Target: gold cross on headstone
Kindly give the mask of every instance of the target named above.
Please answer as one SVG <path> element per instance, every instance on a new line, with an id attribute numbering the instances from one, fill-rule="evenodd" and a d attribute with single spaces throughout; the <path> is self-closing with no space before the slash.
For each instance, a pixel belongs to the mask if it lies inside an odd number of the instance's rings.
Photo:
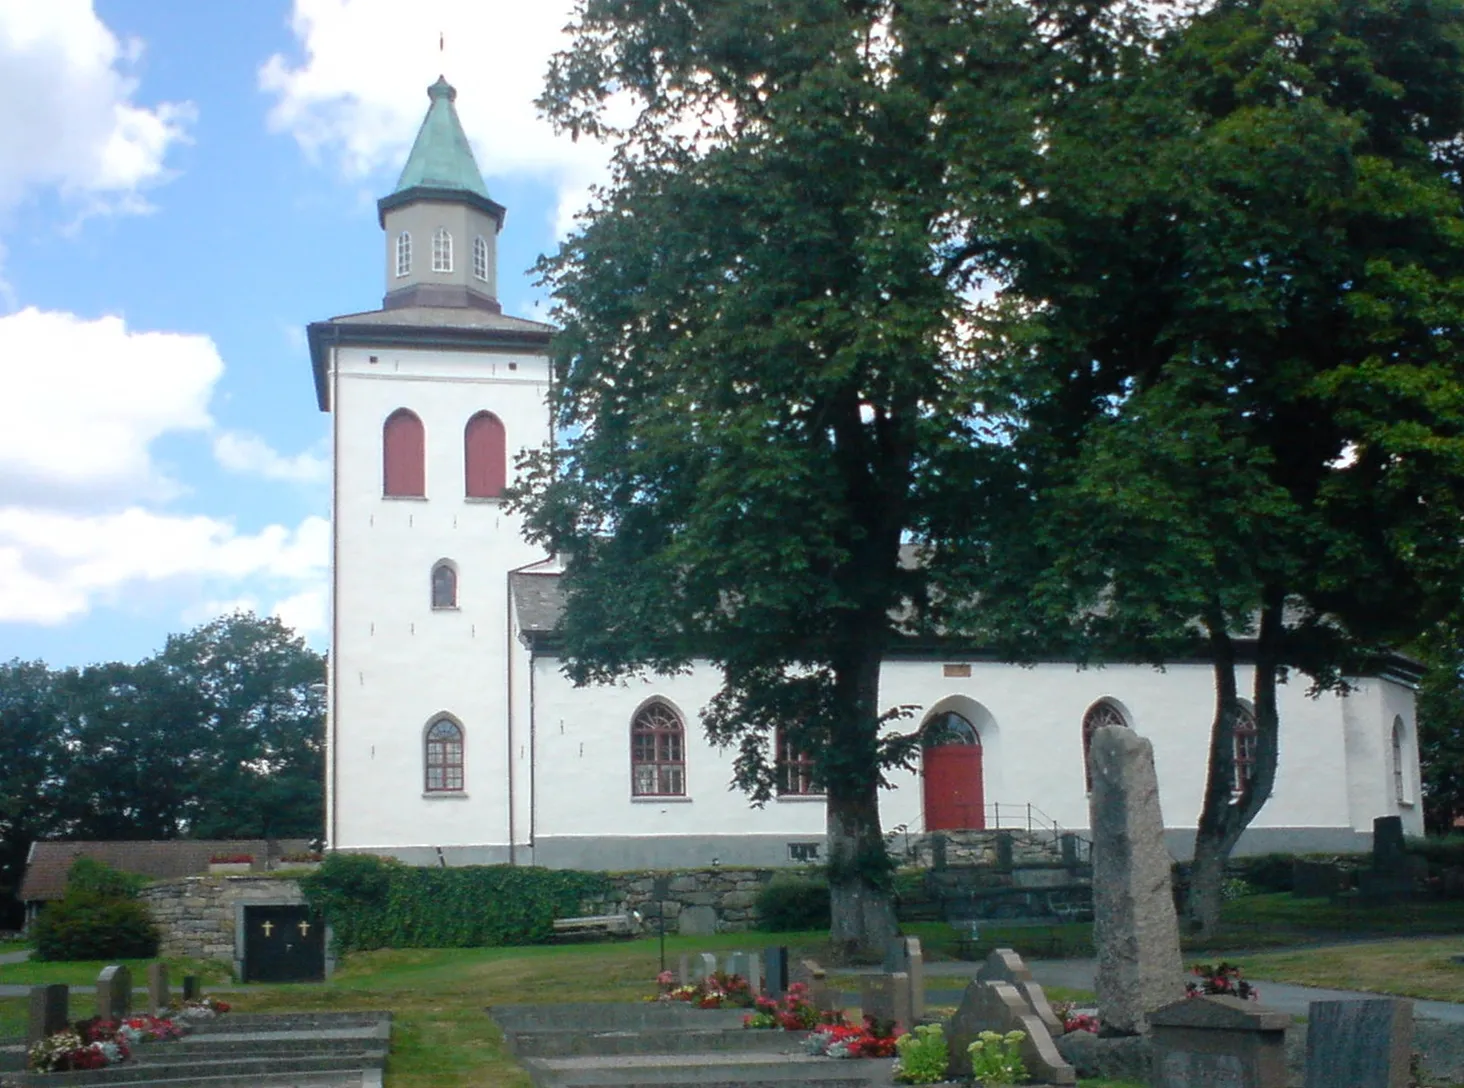
<path id="1" fill-rule="evenodd" d="M 262 930 L 267 938 L 271 936 L 274 925 L 271 921 L 265 921 L 262 926 Z"/>
<path id="2" fill-rule="evenodd" d="M 298 923 L 298 928 L 301 935 L 303 937 L 307 935 L 310 928 L 310 922 L 303 920 Z"/>

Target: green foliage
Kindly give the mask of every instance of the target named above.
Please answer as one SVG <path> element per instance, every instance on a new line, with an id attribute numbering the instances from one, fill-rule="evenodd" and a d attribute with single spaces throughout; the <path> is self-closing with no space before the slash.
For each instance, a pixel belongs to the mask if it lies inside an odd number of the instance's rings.
<path id="1" fill-rule="evenodd" d="M 984 1031 L 968 1046 L 973 1078 L 985 1088 L 1003 1088 L 1020 1084 L 1026 1080 L 1027 1072 L 1021 1053 L 1021 1045 L 1026 1037 L 1025 1031 L 1015 1030 L 1003 1035 L 993 1031 Z"/>
<path id="2" fill-rule="evenodd" d="M 1266 854 L 1232 859 L 1227 867 L 1227 873 L 1234 878 L 1241 880 L 1259 892 L 1290 892 L 1293 885 L 1293 867 L 1297 855 L 1281 853 Z"/>
<path id="3" fill-rule="evenodd" d="M 85 857 L 78 857 L 68 871 L 67 892 L 74 890 L 89 893 L 105 898 L 135 899 L 150 882 L 145 876 L 116 869 L 100 861 Z"/>
<path id="4" fill-rule="evenodd" d="M 43 908 L 33 927 L 35 959 L 49 961 L 146 958 L 156 955 L 159 937 L 146 906 L 136 899 L 108 896 L 80 888 L 68 888 L 67 895 Z"/>
<path id="5" fill-rule="evenodd" d="M 1426 858 L 1432 868 L 1464 868 L 1464 834 L 1455 833 L 1445 836 L 1432 836 L 1424 838 L 1410 838 L 1406 840 L 1406 850 L 1410 853 Z"/>
<path id="6" fill-rule="evenodd" d="M 1417 699 L 1417 740 L 1420 758 L 1424 812 L 1428 830 L 1433 833 L 1446 833 L 1452 829 L 1454 817 L 1464 814 L 1464 619 L 1457 614 L 1427 631 L 1410 649 L 1425 664 L 1425 671 L 1419 683 Z"/>
<path id="7" fill-rule="evenodd" d="M 899 1070 L 895 1077 L 897 1082 L 912 1084 L 932 1084 L 946 1081 L 949 1064 L 949 1047 L 940 1024 L 916 1026 L 912 1032 L 900 1036 L 896 1042 Z"/>
<path id="8" fill-rule="evenodd" d="M 414 867 L 367 855 L 329 854 L 318 870 L 300 880 L 308 901 L 332 925 L 338 949 L 345 951 L 397 948 L 442 948 L 524 944 L 544 940 L 551 935 L 553 918 L 574 915 L 584 899 L 606 892 L 608 883 L 602 874 L 518 866 L 474 866 L 455 868 Z"/>
<path id="9" fill-rule="evenodd" d="M 759 929 L 772 932 L 826 928 L 830 925 L 830 890 L 826 880 L 810 877 L 792 877 L 779 874 L 759 890 L 756 902 Z"/>

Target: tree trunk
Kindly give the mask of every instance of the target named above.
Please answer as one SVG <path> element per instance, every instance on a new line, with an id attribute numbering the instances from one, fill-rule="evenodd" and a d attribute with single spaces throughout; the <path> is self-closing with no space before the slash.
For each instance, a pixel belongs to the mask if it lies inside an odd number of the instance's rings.
<path id="1" fill-rule="evenodd" d="M 1213 936 L 1219 928 L 1225 867 L 1234 846 L 1269 797 L 1274 784 L 1278 753 L 1278 717 L 1275 688 L 1282 629 L 1284 593 L 1278 586 L 1264 588 L 1257 639 L 1253 696 L 1257 729 L 1255 757 L 1249 782 L 1236 792 L 1235 725 L 1241 709 L 1235 675 L 1235 649 L 1223 614 L 1217 606 L 1206 618 L 1213 661 L 1216 697 L 1204 801 L 1197 828 L 1186 911 L 1187 929 L 1202 938 Z"/>
<path id="2" fill-rule="evenodd" d="M 839 962 L 865 962 L 882 957 L 889 941 L 898 935 L 891 882 L 893 867 L 883 838 L 878 807 L 879 774 L 876 746 L 881 723 L 877 709 L 880 653 L 868 647 L 844 668 L 835 669 L 835 701 L 847 727 L 834 732 L 837 745 L 846 746 L 844 757 L 834 762 L 828 779 L 827 826 L 828 869 L 831 901 L 831 943 Z"/>

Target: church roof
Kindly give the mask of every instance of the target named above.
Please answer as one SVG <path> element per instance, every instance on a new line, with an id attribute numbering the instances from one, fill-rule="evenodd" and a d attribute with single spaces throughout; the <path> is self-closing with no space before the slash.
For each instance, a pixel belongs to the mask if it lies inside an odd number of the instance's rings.
<path id="1" fill-rule="evenodd" d="M 502 223 L 505 210 L 490 197 L 454 105 L 456 90 L 442 76 L 428 88 L 430 104 L 393 193 L 378 201 L 379 219 L 390 209 L 416 200 L 458 200 L 476 206 Z"/>
<path id="2" fill-rule="evenodd" d="M 488 199 L 488 193 L 469 143 L 455 109 L 456 90 L 442 76 L 427 90 L 431 103 L 394 191 L 398 193 L 416 187 L 466 191 Z"/>

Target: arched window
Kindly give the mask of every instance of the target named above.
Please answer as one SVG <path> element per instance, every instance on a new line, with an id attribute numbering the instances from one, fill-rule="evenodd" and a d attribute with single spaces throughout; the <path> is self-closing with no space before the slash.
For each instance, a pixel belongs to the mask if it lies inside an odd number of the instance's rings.
<path id="1" fill-rule="evenodd" d="M 432 251 L 432 268 L 434 272 L 449 273 L 453 271 L 453 248 L 451 235 L 445 227 L 438 227 L 433 234 Z"/>
<path id="2" fill-rule="evenodd" d="M 410 274 L 412 263 L 412 244 L 410 232 L 403 231 L 398 234 L 396 242 L 396 277 L 402 277 Z"/>
<path id="3" fill-rule="evenodd" d="M 497 498 L 503 493 L 506 480 L 506 443 L 504 426 L 500 420 L 490 412 L 482 411 L 470 418 L 465 429 L 465 493 L 470 498 Z"/>
<path id="4" fill-rule="evenodd" d="M 483 235 L 475 236 L 473 248 L 473 270 L 475 278 L 481 281 L 488 281 L 488 247 Z"/>
<path id="5" fill-rule="evenodd" d="M 632 724 L 632 786 L 634 796 L 680 796 L 685 794 L 685 769 L 684 726 L 677 712 L 661 700 L 654 700 L 641 708 L 636 714 Z"/>
<path id="6" fill-rule="evenodd" d="M 464 788 L 464 753 L 463 732 L 456 723 L 446 718 L 440 718 L 430 726 L 425 736 L 425 791 L 430 793 L 439 792 L 461 792 Z"/>
<path id="7" fill-rule="evenodd" d="M 392 413 L 386 420 L 383 430 L 384 474 L 383 492 L 386 496 L 409 497 L 425 497 L 425 437 L 422 422 L 412 411 L 402 408 Z"/>
<path id="8" fill-rule="evenodd" d="M 962 715 L 954 711 L 946 711 L 932 718 L 924 727 L 923 747 L 930 748 L 952 746 L 980 746 L 979 735 L 971 722 Z"/>
<path id="9" fill-rule="evenodd" d="M 777 793 L 782 796 L 823 795 L 824 789 L 815 783 L 813 774 L 814 761 L 807 751 L 796 747 L 784 735 L 783 730 L 777 729 L 775 738 L 776 754 Z"/>
<path id="10" fill-rule="evenodd" d="M 1237 798 L 1248 788 L 1254 776 L 1258 742 L 1258 724 L 1253 710 L 1243 701 L 1238 707 L 1233 733 L 1233 749 L 1234 765 L 1232 791 Z"/>
<path id="11" fill-rule="evenodd" d="M 1391 736 L 1393 785 L 1395 800 L 1399 806 L 1408 804 L 1404 756 L 1404 736 L 1405 726 L 1401 716 L 1395 716 Z"/>
<path id="12" fill-rule="evenodd" d="M 457 609 L 457 572 L 449 561 L 440 561 L 433 567 L 431 575 L 431 606 L 435 609 Z"/>
<path id="13" fill-rule="evenodd" d="M 1100 700 L 1092 705 L 1085 713 L 1081 728 L 1082 750 L 1084 764 L 1085 786 L 1088 792 L 1092 792 L 1092 781 L 1089 757 L 1093 735 L 1099 727 L 1130 727 L 1128 722 L 1119 708 L 1107 700 Z"/>

